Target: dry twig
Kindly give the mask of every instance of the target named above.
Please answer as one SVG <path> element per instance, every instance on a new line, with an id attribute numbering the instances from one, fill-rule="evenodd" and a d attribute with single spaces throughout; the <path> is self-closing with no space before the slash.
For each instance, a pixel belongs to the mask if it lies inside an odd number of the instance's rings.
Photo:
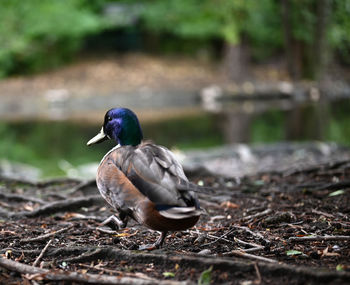
<path id="1" fill-rule="evenodd" d="M 65 194 L 67 195 L 71 195 L 74 194 L 79 191 L 83 190 L 85 188 L 92 186 L 96 186 L 96 180 L 94 179 L 91 180 L 83 181 L 77 185 L 68 190 Z"/>
<path id="2" fill-rule="evenodd" d="M 257 284 L 261 284 L 262 279 L 261 276 L 259 268 L 257 263 L 255 261 L 254 266 L 256 272 L 257 278 L 257 280 L 253 283 Z"/>
<path id="3" fill-rule="evenodd" d="M 252 243 L 251 243 L 241 240 L 235 237 L 234 240 L 239 244 L 244 246 L 248 246 L 254 248 L 258 247 L 262 247 L 262 248 L 264 247 L 258 244 Z"/>
<path id="4" fill-rule="evenodd" d="M 258 256 L 251 254 L 245 252 L 240 250 L 234 250 L 230 252 L 231 254 L 232 255 L 249 259 L 259 261 L 271 263 L 277 263 L 277 260 L 272 259 L 264 257 Z"/>
<path id="5" fill-rule="evenodd" d="M 243 230 L 247 232 L 258 240 L 263 242 L 264 245 L 270 244 L 271 243 L 270 240 L 266 239 L 264 236 L 257 232 L 254 232 L 247 227 L 244 226 L 232 225 L 233 227 Z"/>
<path id="6" fill-rule="evenodd" d="M 33 264 L 33 267 L 36 267 L 39 262 L 46 252 L 51 243 L 52 243 L 53 239 L 51 239 L 46 245 L 43 249 L 40 254 L 36 259 Z"/>
<path id="7" fill-rule="evenodd" d="M 332 236 L 328 235 L 324 236 L 314 235 L 310 235 L 312 236 L 293 237 L 288 238 L 289 243 L 290 242 L 309 241 L 348 241 L 350 240 L 350 236 Z"/>
<path id="8" fill-rule="evenodd" d="M 235 230 L 233 229 L 231 229 L 219 237 L 214 236 L 210 235 L 208 235 L 206 236 L 213 238 L 217 238 L 213 241 L 202 245 L 203 246 L 205 246 L 213 244 L 219 241 L 219 240 L 223 240 L 227 242 L 232 243 L 232 241 L 230 240 L 225 239 L 224 237 L 231 233 L 231 232 Z"/>
<path id="9" fill-rule="evenodd" d="M 241 219 L 242 221 L 246 221 L 253 220 L 253 219 L 262 217 L 271 213 L 273 211 L 269 208 L 267 209 L 262 212 L 257 213 L 252 215 L 246 216 Z"/>
<path id="10" fill-rule="evenodd" d="M 40 241 L 45 240 L 53 236 L 55 236 L 60 233 L 67 231 L 75 226 L 73 225 L 70 226 L 56 231 L 55 231 L 42 235 L 32 238 L 25 239 L 20 241 L 22 243 L 37 241 Z"/>

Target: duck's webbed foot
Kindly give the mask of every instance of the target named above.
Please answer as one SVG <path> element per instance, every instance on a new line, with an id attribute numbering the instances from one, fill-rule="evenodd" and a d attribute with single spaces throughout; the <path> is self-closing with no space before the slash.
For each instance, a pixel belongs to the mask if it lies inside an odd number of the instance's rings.
<path id="1" fill-rule="evenodd" d="M 128 221 L 128 217 L 125 214 L 121 213 L 120 213 L 118 218 L 116 215 L 112 215 L 102 222 L 101 226 L 107 226 L 114 230 L 118 230 L 126 227 Z"/>
<path id="2" fill-rule="evenodd" d="M 139 250 L 152 250 L 156 249 L 161 248 L 162 245 L 164 241 L 167 234 L 167 232 L 161 232 L 161 234 L 157 240 L 154 244 L 148 244 L 139 246 Z"/>

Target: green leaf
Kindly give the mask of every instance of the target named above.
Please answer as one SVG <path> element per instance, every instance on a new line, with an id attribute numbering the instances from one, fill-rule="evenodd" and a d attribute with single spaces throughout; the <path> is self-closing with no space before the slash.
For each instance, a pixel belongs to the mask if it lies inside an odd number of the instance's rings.
<path id="1" fill-rule="evenodd" d="M 164 272 L 162 273 L 164 277 L 175 277 L 175 274 L 172 272 Z"/>
<path id="2" fill-rule="evenodd" d="M 344 271 L 344 266 L 342 264 L 338 264 L 336 267 L 336 271 Z"/>
<path id="3" fill-rule="evenodd" d="M 333 192 L 328 195 L 330 197 L 341 195 L 345 193 L 345 191 L 343 190 L 338 190 L 334 192 Z"/>
<path id="4" fill-rule="evenodd" d="M 205 285 L 210 284 L 211 278 L 211 273 L 213 269 L 213 266 L 210 266 L 210 268 L 202 272 L 202 273 L 198 281 L 198 285 Z"/>
<path id="5" fill-rule="evenodd" d="M 290 256 L 300 255 L 304 254 L 300 251 L 294 250 L 290 250 L 286 252 L 287 256 Z"/>

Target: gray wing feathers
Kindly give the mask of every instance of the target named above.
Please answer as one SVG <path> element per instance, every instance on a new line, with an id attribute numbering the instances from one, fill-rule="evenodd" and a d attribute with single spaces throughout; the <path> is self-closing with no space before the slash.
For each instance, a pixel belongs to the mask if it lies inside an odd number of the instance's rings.
<path id="1" fill-rule="evenodd" d="M 185 207 L 191 205 L 195 196 L 193 192 L 203 192 L 201 187 L 195 184 L 189 182 L 185 175 L 182 167 L 177 161 L 175 157 L 167 148 L 150 144 L 145 144 L 136 148 L 122 147 L 116 150 L 123 152 L 118 158 L 117 163 L 121 169 L 132 183 L 146 196 L 152 201 L 157 204 L 169 205 L 181 207 Z"/>

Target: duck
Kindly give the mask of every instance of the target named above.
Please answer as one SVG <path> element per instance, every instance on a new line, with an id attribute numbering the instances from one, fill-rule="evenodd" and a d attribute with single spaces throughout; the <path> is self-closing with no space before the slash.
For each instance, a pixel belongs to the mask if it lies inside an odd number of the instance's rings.
<path id="1" fill-rule="evenodd" d="M 98 167 L 96 177 L 96 183 L 100 193 L 107 203 L 115 210 L 116 214 L 107 219 L 104 224 L 113 224 L 118 228 L 125 228 L 130 218 L 152 230 L 160 232 L 159 238 L 151 245 L 140 246 L 139 249 L 153 249 L 160 248 L 169 232 L 186 230 L 194 226 L 204 211 L 200 206 L 196 192 L 205 192 L 210 188 L 197 185 L 189 181 L 184 172 L 183 168 L 174 155 L 168 148 L 155 144 L 151 141 L 143 140 L 143 133 L 138 119 L 135 113 L 127 108 L 112 108 L 106 112 L 102 128 L 99 133 L 87 142 L 88 146 L 110 139 L 116 141 L 116 146 L 104 155 Z"/>

